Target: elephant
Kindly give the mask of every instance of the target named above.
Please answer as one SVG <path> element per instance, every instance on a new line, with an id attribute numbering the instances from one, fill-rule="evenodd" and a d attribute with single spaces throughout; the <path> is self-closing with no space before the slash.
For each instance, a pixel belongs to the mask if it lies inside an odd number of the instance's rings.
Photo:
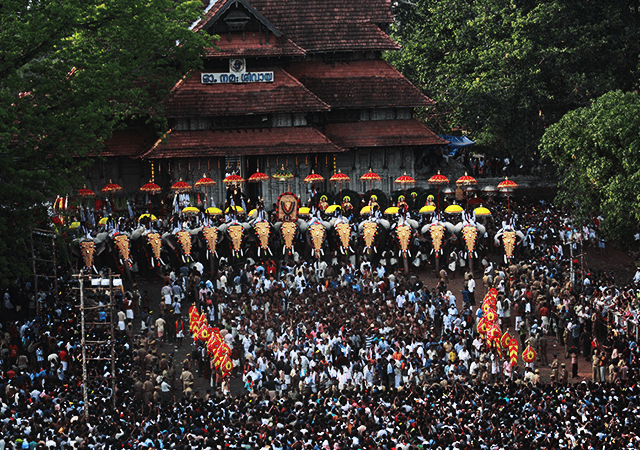
<path id="1" fill-rule="evenodd" d="M 504 260 L 507 264 L 514 255 L 514 253 L 517 247 L 521 246 L 525 239 L 525 234 L 521 231 L 503 227 L 495 234 L 494 238 L 494 242 L 496 246 L 500 246 L 500 240 L 502 240 L 504 251 Z"/>
<path id="2" fill-rule="evenodd" d="M 88 270 L 93 270 L 96 274 L 102 269 L 103 265 L 101 256 L 107 245 L 107 233 L 101 233 L 92 239 L 84 238 L 73 239 L 70 243 L 70 252 L 75 256 L 77 261 L 82 263 L 82 268 Z"/>
<path id="3" fill-rule="evenodd" d="M 304 258 L 309 256 L 311 247 L 308 234 L 309 228 L 307 222 L 301 219 L 297 219 L 296 221 L 278 222 L 273 226 L 276 232 L 280 234 L 282 241 L 282 253 L 286 262 L 287 257 L 297 253 Z"/>
<path id="4" fill-rule="evenodd" d="M 318 259 L 324 256 L 324 248 L 329 247 L 328 237 L 332 227 L 332 223 L 325 221 L 314 221 L 308 225 L 309 234 L 309 238 L 311 245 L 311 254 Z"/>
<path id="5" fill-rule="evenodd" d="M 153 273 L 159 277 L 163 277 L 163 269 L 166 265 L 165 261 L 169 260 L 167 249 L 163 244 L 161 235 L 156 231 L 142 226 L 132 232 L 130 237 L 132 258 L 137 264 L 139 274 L 145 278 Z"/>
<path id="6" fill-rule="evenodd" d="M 450 237 L 455 234 L 455 228 L 453 224 L 447 221 L 443 222 L 435 220 L 422 226 L 421 231 L 421 235 L 430 245 L 431 249 L 429 254 L 433 256 L 433 265 L 436 276 L 438 276 L 441 268 L 442 256 L 448 254 L 450 243 Z"/>
<path id="7" fill-rule="evenodd" d="M 404 217 L 399 219 L 394 225 L 392 225 L 390 234 L 396 250 L 398 251 L 398 256 L 403 262 L 405 274 L 408 274 L 409 270 L 409 259 L 412 255 L 412 249 L 416 255 L 415 249 L 418 247 L 416 237 L 419 224 L 416 220 Z"/>
<path id="8" fill-rule="evenodd" d="M 486 229 L 484 225 L 474 222 L 465 220 L 456 224 L 454 228 L 457 235 L 460 236 L 467 254 L 469 263 L 469 268 L 472 272 L 474 269 L 473 261 L 477 258 L 478 237 L 483 236 L 486 231 Z"/>
<path id="9" fill-rule="evenodd" d="M 385 219 L 379 220 L 366 220 L 358 224 L 358 231 L 360 238 L 358 248 L 358 253 L 364 257 L 368 257 L 372 264 L 372 268 L 376 266 L 385 251 L 389 234 L 391 223 Z"/>

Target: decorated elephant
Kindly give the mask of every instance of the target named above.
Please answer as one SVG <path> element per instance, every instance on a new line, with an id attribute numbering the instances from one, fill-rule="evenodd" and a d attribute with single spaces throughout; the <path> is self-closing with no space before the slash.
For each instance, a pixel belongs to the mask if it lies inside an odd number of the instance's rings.
<path id="1" fill-rule="evenodd" d="M 505 263 L 508 263 L 515 253 L 516 249 L 522 245 L 525 239 L 525 235 L 522 231 L 516 230 L 512 227 L 503 224 L 503 227 L 497 231 L 494 237 L 494 244 L 497 246 L 503 246 L 504 250 L 504 259 Z"/>
<path id="2" fill-rule="evenodd" d="M 310 242 L 308 238 L 308 232 L 309 228 L 307 222 L 301 219 L 297 219 L 296 221 L 291 221 L 277 222 L 274 226 L 276 233 L 278 233 L 281 239 L 281 254 L 285 256 L 282 258 L 286 261 L 288 257 L 296 254 L 306 257 L 310 256 L 311 250 Z"/>
<path id="3" fill-rule="evenodd" d="M 412 255 L 417 255 L 418 248 L 417 231 L 419 224 L 416 220 L 409 218 L 402 214 L 397 219 L 397 221 L 391 226 L 390 235 L 399 259 L 402 260 L 405 273 L 408 274 L 409 270 L 409 261 Z"/>
<path id="4" fill-rule="evenodd" d="M 77 270 L 79 265 L 82 269 L 98 273 L 103 267 L 103 262 L 102 255 L 107 245 L 107 239 L 108 233 L 101 233 L 92 239 L 84 237 L 82 238 L 72 240 L 70 244 L 70 251 L 76 258 L 76 260 L 79 264 L 75 266 Z"/>
<path id="5" fill-rule="evenodd" d="M 309 240 L 311 248 L 311 252 L 312 256 L 319 259 L 325 256 L 325 251 L 329 246 L 329 236 L 333 225 L 327 221 L 317 220 L 309 221 L 308 228 Z"/>
<path id="6" fill-rule="evenodd" d="M 336 250 L 340 255 L 347 256 L 354 253 L 352 245 L 354 231 L 351 223 L 342 217 L 330 219 L 331 227 L 330 233 L 331 241 L 334 245 Z"/>
<path id="7" fill-rule="evenodd" d="M 436 275 L 438 275 L 441 268 L 442 256 L 448 254 L 451 238 L 455 233 L 455 226 L 450 222 L 438 220 L 438 218 L 434 218 L 432 221 L 422 226 L 421 231 L 421 235 L 427 242 L 430 248 L 428 252 L 433 258 L 433 265 Z"/>
<path id="8" fill-rule="evenodd" d="M 143 226 L 132 232 L 130 237 L 132 258 L 136 263 L 140 275 L 146 278 L 152 274 L 162 278 L 164 268 L 169 260 L 167 249 L 163 244 L 161 233 Z"/>
<path id="9" fill-rule="evenodd" d="M 456 224 L 454 229 L 456 233 L 460 238 L 462 242 L 464 250 L 468 260 L 469 268 L 472 272 L 474 269 L 474 260 L 478 258 L 477 249 L 479 245 L 478 243 L 480 237 L 484 236 L 486 229 L 484 225 L 478 223 L 464 215 L 463 214 L 462 221 Z"/>
<path id="10" fill-rule="evenodd" d="M 357 249 L 359 254 L 370 261 L 375 268 L 386 249 L 391 223 L 385 219 L 378 220 L 365 220 L 358 224 L 358 230 L 359 236 Z"/>

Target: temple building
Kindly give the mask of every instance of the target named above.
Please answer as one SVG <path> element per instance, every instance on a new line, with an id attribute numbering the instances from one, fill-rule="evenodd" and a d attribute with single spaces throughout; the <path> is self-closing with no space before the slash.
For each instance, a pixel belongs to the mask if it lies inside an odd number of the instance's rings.
<path id="1" fill-rule="evenodd" d="M 220 36 L 217 46 L 206 53 L 203 71 L 192 72 L 176 83 L 165 106 L 170 129 L 163 139 L 142 124 L 119 131 L 107 142 L 104 161 L 95 165 L 88 177 L 98 184 L 112 180 L 122 185 L 126 194 L 135 195 L 140 186 L 152 179 L 167 191 L 172 184 L 181 179 L 191 184 L 205 175 L 219 182 L 205 194 L 219 204 L 225 199 L 225 187 L 221 181 L 232 172 L 246 179 L 257 171 L 272 175 L 283 168 L 294 176 L 285 182 L 246 183 L 241 189 L 254 199 L 261 191 L 267 205 L 272 203 L 284 189 L 306 196 L 308 186 L 302 180 L 313 171 L 328 180 L 337 171 L 347 174 L 352 181 L 344 187 L 363 192 L 371 187 L 358 179 L 371 169 L 383 177 L 374 187 L 388 192 L 394 189 L 393 180 L 404 173 L 416 176 L 416 161 L 426 150 L 448 143 L 413 117 L 415 108 L 433 107 L 434 103 L 382 58 L 382 52 L 400 49 L 384 31 L 393 21 L 390 0 L 211 0 L 200 22 L 193 25 L 196 30 Z M 328 192 L 337 188 L 327 181 L 317 188 Z"/>

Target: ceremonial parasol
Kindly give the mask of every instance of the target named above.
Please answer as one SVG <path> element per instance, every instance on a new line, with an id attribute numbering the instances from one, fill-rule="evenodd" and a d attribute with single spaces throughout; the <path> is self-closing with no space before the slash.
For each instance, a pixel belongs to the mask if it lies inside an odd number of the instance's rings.
<path id="1" fill-rule="evenodd" d="M 325 180 L 323 176 L 319 174 L 316 174 L 312 169 L 312 173 L 308 175 L 308 176 L 304 178 L 303 182 L 306 183 L 312 184 L 317 182 L 321 182 Z"/>
<path id="2" fill-rule="evenodd" d="M 370 214 L 371 212 L 371 206 L 368 205 L 361 208 L 360 213 L 361 215 Z"/>
<path id="3" fill-rule="evenodd" d="M 399 208 L 397 207 L 391 206 L 393 207 L 388 207 L 384 212 L 384 214 L 389 215 L 398 214 L 399 210 Z"/>
<path id="4" fill-rule="evenodd" d="M 77 196 L 83 198 L 90 198 L 95 197 L 96 194 L 90 189 L 87 188 L 85 184 L 84 188 L 78 190 L 78 192 Z"/>
<path id="5" fill-rule="evenodd" d="M 111 201 L 112 211 L 114 211 L 115 213 L 114 195 L 116 192 L 120 192 L 124 189 L 119 185 L 114 183 L 110 180 L 109 184 L 108 184 L 102 188 L 101 192 L 105 194 L 111 194 Z"/>
<path id="6" fill-rule="evenodd" d="M 328 214 L 334 213 L 336 210 L 341 209 L 341 206 L 336 204 L 332 205 L 331 205 L 326 208 L 325 213 Z"/>
<path id="7" fill-rule="evenodd" d="M 114 194 L 112 193 L 118 192 L 123 190 L 123 188 L 119 185 L 114 183 L 110 180 L 109 184 L 108 184 L 102 188 L 101 192 L 106 194 L 109 193 Z"/>
<path id="8" fill-rule="evenodd" d="M 230 206 L 232 207 L 228 207 L 225 209 L 225 213 L 227 213 L 231 211 L 232 209 L 237 213 L 244 213 L 244 209 L 242 207 L 238 206 Z"/>
<path id="9" fill-rule="evenodd" d="M 245 180 L 240 176 L 235 174 L 231 174 L 224 179 L 223 182 L 224 183 L 228 185 L 232 185 L 244 183 Z"/>
<path id="10" fill-rule="evenodd" d="M 218 183 L 214 180 L 206 176 L 206 174 L 203 174 L 203 177 L 197 181 L 194 185 L 194 187 L 198 188 L 203 187 L 205 191 L 205 209 L 207 208 L 208 204 L 207 200 L 208 198 L 208 193 L 207 191 L 209 186 L 213 186 L 217 184 Z"/>
<path id="11" fill-rule="evenodd" d="M 179 181 L 175 183 L 171 186 L 171 190 L 177 193 L 182 193 L 190 191 L 193 188 L 189 184 L 180 179 Z"/>
<path id="12" fill-rule="evenodd" d="M 283 164 L 281 168 L 281 169 L 275 172 L 272 176 L 274 178 L 281 182 L 289 182 L 287 181 L 294 177 L 293 176 L 292 172 L 287 169 L 286 170 Z M 287 192 L 289 189 L 287 184 L 287 186 Z"/>
<path id="13" fill-rule="evenodd" d="M 338 169 L 338 172 L 333 175 L 330 179 L 329 181 L 338 184 L 340 184 L 340 199 L 342 199 L 342 183 L 349 182 L 351 181 L 350 177 L 346 174 L 342 173 L 340 169 Z"/>
<path id="14" fill-rule="evenodd" d="M 489 216 L 491 215 L 491 211 L 488 208 L 484 207 L 481 206 L 474 209 L 474 211 L 473 211 L 476 216 Z"/>
<path id="15" fill-rule="evenodd" d="M 146 218 L 147 218 L 152 221 L 158 220 L 156 219 L 158 218 L 154 215 L 149 213 L 143 213 L 145 214 L 140 215 L 138 219 L 138 221 L 140 221 Z"/>
<path id="16" fill-rule="evenodd" d="M 437 207 L 441 206 L 440 205 L 439 201 L 440 187 L 448 184 L 450 180 L 445 176 L 441 174 L 439 170 L 438 173 L 429 178 L 428 181 L 427 181 L 429 185 L 435 185 L 437 188 Z"/>
<path id="17" fill-rule="evenodd" d="M 308 207 L 300 207 L 298 211 L 298 214 L 301 215 L 309 215 L 310 213 L 310 208 Z"/>
<path id="18" fill-rule="evenodd" d="M 157 194 L 157 193 L 161 192 L 161 190 L 160 186 L 152 182 L 149 182 L 140 187 L 140 191 L 153 195 Z"/>
<path id="19" fill-rule="evenodd" d="M 370 183 L 370 190 L 372 190 L 372 183 L 375 181 L 381 181 L 382 177 L 376 173 L 372 171 L 371 167 L 368 173 L 363 174 L 360 178 L 361 181 Z"/>
<path id="20" fill-rule="evenodd" d="M 408 175 L 407 175 L 405 171 L 404 174 L 396 179 L 394 182 L 395 184 L 399 184 L 403 186 L 404 188 L 404 194 L 406 197 L 406 186 L 409 185 L 414 185 L 416 182 L 414 178 Z"/>
<path id="21" fill-rule="evenodd" d="M 468 187 L 468 186 L 477 184 L 477 180 L 474 177 L 470 176 L 465 172 L 465 175 L 461 177 L 456 180 L 456 184 L 459 186 L 464 186 Z M 468 191 L 469 190 L 465 189 L 465 193 L 467 205 L 468 208 Z"/>
<path id="22" fill-rule="evenodd" d="M 222 214 L 222 210 L 218 208 L 212 207 L 210 207 L 206 209 L 205 212 L 210 215 L 220 215 Z"/>
<path id="23" fill-rule="evenodd" d="M 445 213 L 452 214 L 458 214 L 462 212 L 464 210 L 463 209 L 460 205 L 454 204 L 450 205 L 444 210 Z"/>
<path id="24" fill-rule="evenodd" d="M 191 206 L 189 206 L 182 209 L 182 213 L 186 215 L 194 215 L 199 213 L 200 211 L 197 207 Z"/>
<path id="25" fill-rule="evenodd" d="M 436 209 L 436 206 L 434 205 L 426 205 L 421 208 L 420 207 L 419 213 L 424 214 L 429 214 L 433 213 Z"/>
<path id="26" fill-rule="evenodd" d="M 510 197 L 513 192 L 520 186 L 506 177 L 504 178 L 506 179 L 498 184 L 497 189 L 499 190 L 507 196 L 508 204 L 507 218 L 509 217 L 510 209 Z"/>
<path id="27" fill-rule="evenodd" d="M 69 227 L 71 229 L 78 229 L 80 225 L 80 222 L 78 221 L 74 221 L 76 222 L 72 222 Z"/>

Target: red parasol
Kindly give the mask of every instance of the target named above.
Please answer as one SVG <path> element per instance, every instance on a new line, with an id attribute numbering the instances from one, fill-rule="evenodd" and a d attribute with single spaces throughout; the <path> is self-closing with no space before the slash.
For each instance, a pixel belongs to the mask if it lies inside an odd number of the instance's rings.
<path id="1" fill-rule="evenodd" d="M 394 182 L 395 183 L 404 185 L 406 188 L 406 185 L 411 185 L 416 183 L 415 179 L 412 177 L 406 174 L 406 171 L 403 176 L 398 177 Z"/>
<path id="2" fill-rule="evenodd" d="M 323 176 L 319 174 L 316 174 L 312 169 L 312 173 L 308 175 L 308 176 L 304 178 L 303 182 L 311 184 L 312 183 L 321 182 L 325 180 Z"/>
<path id="3" fill-rule="evenodd" d="M 178 193 L 186 192 L 191 190 L 193 188 L 189 184 L 185 182 L 180 179 L 181 180 L 175 183 L 171 186 L 171 190 Z"/>
<path id="4" fill-rule="evenodd" d="M 510 209 L 510 195 L 513 191 L 519 187 L 519 185 L 505 177 L 505 180 L 498 184 L 497 188 L 507 196 L 508 204 L 507 215 L 507 219 L 509 219 Z"/>
<path id="5" fill-rule="evenodd" d="M 362 175 L 360 178 L 361 181 L 367 181 L 371 182 L 376 181 L 381 181 L 382 177 L 376 173 L 371 171 L 371 168 L 370 171 Z"/>
<path id="6" fill-rule="evenodd" d="M 196 187 L 206 187 L 215 185 L 217 182 L 211 178 L 207 177 L 203 174 L 203 178 L 199 179 L 194 185 Z"/>
<path id="7" fill-rule="evenodd" d="M 86 198 L 90 198 L 95 197 L 96 194 L 90 189 L 86 188 L 86 184 L 84 187 L 84 188 L 78 190 L 78 192 L 77 196 L 79 197 Z"/>
<path id="8" fill-rule="evenodd" d="M 161 192 L 161 190 L 160 186 L 152 182 L 151 182 L 144 184 L 140 189 L 140 191 L 154 195 L 160 192 Z"/>
<path id="9" fill-rule="evenodd" d="M 337 173 L 336 173 L 331 177 L 329 181 L 334 182 L 340 183 L 345 182 L 350 182 L 351 180 L 349 176 L 343 173 L 341 173 L 340 168 Z"/>
<path id="10" fill-rule="evenodd" d="M 440 188 L 443 185 L 447 185 L 450 181 L 446 176 L 442 175 L 441 174 L 439 170 L 436 175 L 434 175 L 427 180 L 428 184 L 437 186 L 437 207 L 439 208 L 440 204 L 439 200 Z"/>
<path id="11" fill-rule="evenodd" d="M 267 181 L 270 177 L 266 174 L 261 172 L 257 172 L 253 174 L 248 178 L 249 183 L 250 182 L 258 182 Z"/>
<path id="12" fill-rule="evenodd" d="M 427 182 L 431 185 L 436 185 L 438 186 L 448 184 L 450 180 L 445 176 L 440 174 L 439 170 L 438 173 L 429 178 Z"/>
<path id="13" fill-rule="evenodd" d="M 477 180 L 471 176 L 469 176 L 465 171 L 465 175 L 459 178 L 455 183 L 459 186 L 468 186 L 477 184 Z M 467 207 L 468 209 L 468 190 L 466 190 L 465 195 L 466 197 Z"/>
<path id="14" fill-rule="evenodd" d="M 459 178 L 456 182 L 457 185 L 468 185 L 477 184 L 477 180 L 471 176 L 469 176 L 465 171 L 465 175 Z"/>
<path id="15" fill-rule="evenodd" d="M 113 183 L 110 179 L 110 183 L 106 185 L 106 186 L 102 188 L 101 192 L 106 194 L 107 193 L 112 193 L 120 191 L 123 189 L 120 185 Z"/>
<path id="16" fill-rule="evenodd" d="M 517 189 L 519 185 L 505 177 L 505 180 L 499 183 L 497 187 L 499 190 L 507 192 Z"/>
<path id="17" fill-rule="evenodd" d="M 238 175 L 234 174 L 227 176 L 223 181 L 223 183 L 228 184 L 235 184 L 244 183 L 244 179 Z"/>

